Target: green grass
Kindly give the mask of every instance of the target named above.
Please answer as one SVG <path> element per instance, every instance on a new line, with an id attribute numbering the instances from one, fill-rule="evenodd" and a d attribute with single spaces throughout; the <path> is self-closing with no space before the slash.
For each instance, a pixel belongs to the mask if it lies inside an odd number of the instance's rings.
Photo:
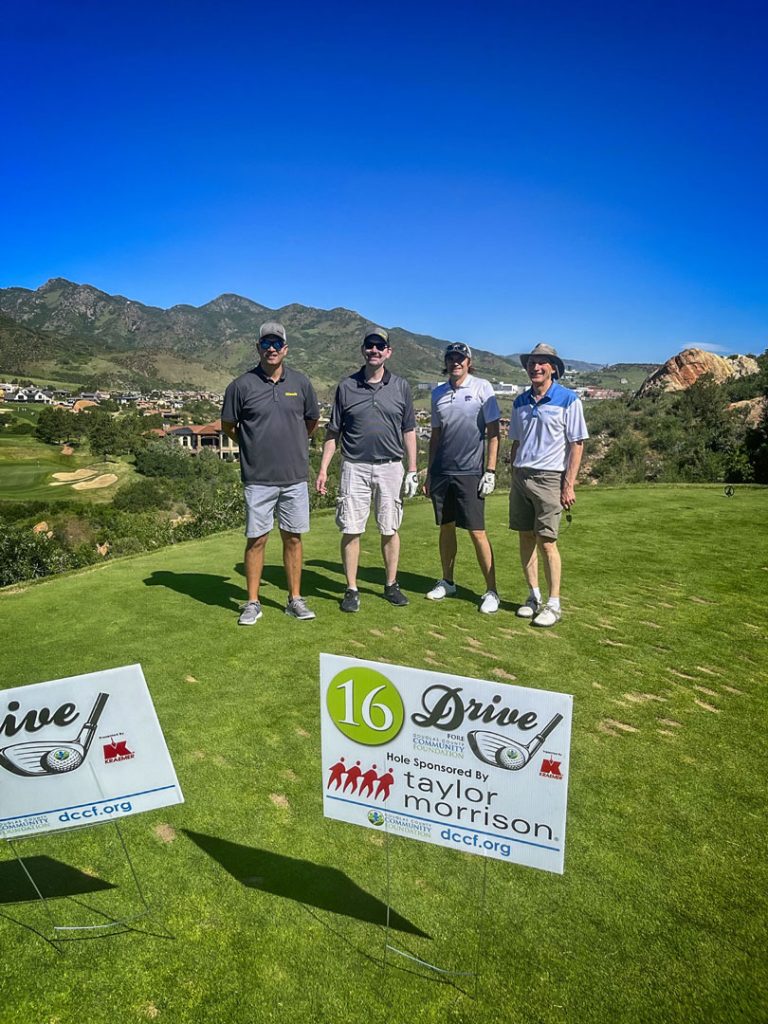
<path id="1" fill-rule="evenodd" d="M 22 887 L 8 849 L 0 853 L 1 1024 L 59 1021 L 290 1022 L 374 1022 L 730 1024 L 763 1020 L 768 994 L 766 787 L 766 614 L 768 490 L 741 488 L 728 500 L 719 487 L 581 489 L 572 526 L 563 529 L 564 619 L 555 630 L 538 632 L 514 617 L 512 601 L 523 599 L 514 538 L 504 528 L 505 496 L 489 501 L 489 529 L 496 551 L 504 610 L 490 618 L 475 610 L 481 584 L 466 537 L 460 537 L 459 598 L 434 606 L 420 597 L 439 574 L 435 528 L 425 501 L 408 507 L 404 526 L 401 583 L 413 598 L 409 609 L 394 609 L 380 599 L 381 568 L 376 537 L 364 539 L 361 613 L 343 617 L 336 531 L 330 515 L 316 515 L 305 549 L 304 592 L 319 615 L 314 622 L 296 622 L 281 614 L 285 597 L 274 538 L 268 550 L 263 619 L 251 630 L 236 627 L 236 607 L 243 598 L 242 539 L 233 532 L 0 594 L 0 634 L 7 687 L 140 661 L 144 669 L 187 800 L 185 805 L 127 819 L 123 829 L 153 905 L 154 917 L 113 938 L 67 943 L 62 956 L 35 933 L 46 920 Z M 381 834 L 322 819 L 317 657 L 321 650 L 492 679 L 514 674 L 519 684 L 569 692 L 575 698 L 565 875 L 559 876 L 488 861 L 478 1000 L 469 981 L 444 984 L 404 961 L 382 968 L 386 860 Z M 403 839 L 391 840 L 392 908 L 407 922 L 394 943 L 441 966 L 474 965 L 482 860 Z M 115 916 L 129 907 L 129 884 L 107 828 L 22 842 L 29 857 L 44 856 L 117 888 L 53 901 L 59 920 L 83 920 L 86 905 Z M 75 892 L 60 866 L 51 881 L 59 893 Z"/>
<path id="2" fill-rule="evenodd" d="M 124 459 L 106 463 L 99 462 L 86 453 L 79 452 L 71 456 L 62 456 L 59 447 L 40 443 L 32 436 L 10 436 L 0 436 L 0 500 L 25 501 L 37 501 L 78 500 L 92 502 L 105 502 L 111 500 L 119 487 L 136 473 L 133 466 Z M 119 479 L 108 487 L 92 490 L 74 490 L 70 482 L 59 486 L 52 486 L 54 473 L 75 471 L 82 468 L 92 469 L 97 474 L 115 474 Z"/>

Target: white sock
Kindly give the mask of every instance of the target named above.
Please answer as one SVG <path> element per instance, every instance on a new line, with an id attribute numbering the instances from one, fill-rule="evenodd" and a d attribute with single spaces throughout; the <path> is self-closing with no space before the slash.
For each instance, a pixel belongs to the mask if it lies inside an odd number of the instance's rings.
<path id="1" fill-rule="evenodd" d="M 560 610 L 560 597 L 549 597 L 547 604 L 555 610 L 558 611 Z"/>
<path id="2" fill-rule="evenodd" d="M 530 596 L 534 598 L 538 603 L 541 603 L 541 592 L 540 588 L 536 587 L 530 589 Z"/>

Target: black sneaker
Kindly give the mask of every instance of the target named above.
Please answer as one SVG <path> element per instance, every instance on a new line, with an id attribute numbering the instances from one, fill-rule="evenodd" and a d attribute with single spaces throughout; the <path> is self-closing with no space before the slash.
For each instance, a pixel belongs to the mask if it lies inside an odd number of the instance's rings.
<path id="1" fill-rule="evenodd" d="M 405 606 L 409 604 L 409 599 L 401 592 L 399 584 L 396 580 L 394 583 L 385 585 L 384 590 L 384 598 L 392 604 L 396 606 Z"/>
<path id="2" fill-rule="evenodd" d="M 360 600 L 359 591 L 348 587 L 345 592 L 343 600 L 341 602 L 340 607 L 342 611 L 351 613 L 358 612 L 360 608 Z"/>

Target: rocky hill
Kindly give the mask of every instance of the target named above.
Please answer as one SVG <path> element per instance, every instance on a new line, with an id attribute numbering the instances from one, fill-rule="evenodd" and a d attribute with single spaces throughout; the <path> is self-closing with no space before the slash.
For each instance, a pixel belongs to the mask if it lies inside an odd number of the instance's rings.
<path id="1" fill-rule="evenodd" d="M 4 374 L 45 376 L 76 380 L 97 378 L 104 384 L 172 384 L 219 388 L 253 364 L 259 325 L 266 319 L 276 318 L 286 325 L 293 364 L 308 373 L 320 385 L 330 385 L 359 364 L 359 342 L 371 322 L 357 312 L 342 308 L 323 310 L 296 304 L 273 309 L 236 294 L 224 294 L 202 306 L 179 305 L 166 309 L 145 305 L 119 295 L 110 295 L 95 288 L 56 277 L 34 291 L 22 288 L 0 289 L 0 369 Z M 394 350 L 392 368 L 414 382 L 440 379 L 444 341 L 394 326 L 389 330 Z M 521 383 L 527 380 L 520 366 L 492 353 L 475 350 L 475 362 L 481 375 Z"/>
<path id="2" fill-rule="evenodd" d="M 676 392 L 687 390 L 699 377 L 708 374 L 718 383 L 759 373 L 760 367 L 753 357 L 740 355 L 724 357 L 696 348 L 689 348 L 672 357 L 662 366 L 649 375 L 637 393 L 638 397 L 664 392 Z"/>

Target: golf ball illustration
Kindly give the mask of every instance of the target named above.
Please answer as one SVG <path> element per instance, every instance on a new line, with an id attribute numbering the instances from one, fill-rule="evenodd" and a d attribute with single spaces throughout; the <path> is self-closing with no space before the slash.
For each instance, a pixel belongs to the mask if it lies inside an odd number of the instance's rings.
<path id="1" fill-rule="evenodd" d="M 502 768 L 513 769 L 520 767 L 524 760 L 522 753 L 517 749 L 513 747 L 506 747 L 498 750 L 496 756 L 497 761 Z"/>
<path id="2" fill-rule="evenodd" d="M 44 757 L 44 766 L 54 772 L 61 772 L 70 771 L 80 766 L 83 758 L 81 754 L 73 750 L 64 747 L 53 749 Z"/>

